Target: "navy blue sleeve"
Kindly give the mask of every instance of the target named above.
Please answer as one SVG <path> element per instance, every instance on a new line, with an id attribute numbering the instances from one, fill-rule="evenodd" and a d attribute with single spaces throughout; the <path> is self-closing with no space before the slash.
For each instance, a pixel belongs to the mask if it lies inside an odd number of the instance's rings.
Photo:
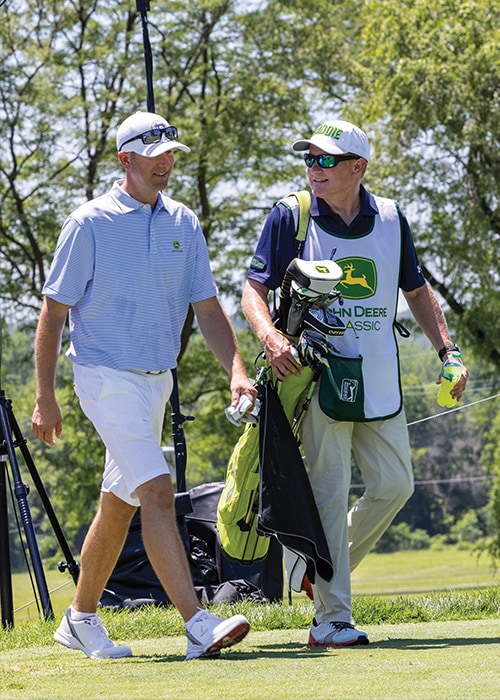
<path id="1" fill-rule="evenodd" d="M 281 284 L 284 274 L 289 263 L 296 255 L 295 225 L 293 215 L 290 209 L 284 205 L 278 203 L 271 210 L 265 222 L 251 262 L 248 274 L 248 278 L 259 282 L 270 289 L 277 289 Z"/>
<path id="2" fill-rule="evenodd" d="M 401 265 L 399 285 L 403 291 L 411 291 L 424 285 L 426 281 L 421 269 L 417 253 L 414 244 L 409 224 L 405 215 L 398 209 L 402 230 L 402 246 Z"/>

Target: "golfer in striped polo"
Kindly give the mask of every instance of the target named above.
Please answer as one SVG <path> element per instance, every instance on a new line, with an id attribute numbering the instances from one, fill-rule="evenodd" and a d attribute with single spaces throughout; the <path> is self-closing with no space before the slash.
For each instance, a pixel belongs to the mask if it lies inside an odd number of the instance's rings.
<path id="1" fill-rule="evenodd" d="M 141 506 L 142 533 L 146 551 L 158 578 L 186 623 L 187 659 L 216 654 L 222 648 L 239 642 L 250 628 L 242 614 L 223 620 L 201 609 L 192 583 L 188 562 L 176 526 L 173 485 L 160 443 L 166 405 L 172 389 L 172 369 L 176 367 L 183 324 L 191 303 L 201 331 L 214 354 L 230 375 L 231 402 L 235 407 L 244 394 L 253 402 L 256 393 L 245 371 L 230 321 L 221 307 L 210 268 L 206 243 L 196 216 L 190 209 L 163 193 L 174 168 L 175 151 L 189 152 L 189 148 L 177 140 L 177 129 L 156 113 L 136 112 L 119 126 L 116 139 L 119 160 L 126 174 L 107 193 L 77 208 L 65 221 L 43 291 L 44 298 L 36 336 L 37 399 L 32 421 L 33 434 L 51 446 L 62 433 L 62 416 L 54 394 L 55 376 L 64 325 L 69 314 L 70 344 L 66 354 L 73 363 L 75 386 L 83 411 L 93 423 L 107 449 L 99 508 L 82 547 L 80 575 L 73 601 L 54 636 L 62 645 L 83 651 L 90 658 L 131 656 L 130 648 L 113 644 L 96 613 L 98 602 L 121 551 L 135 510 Z"/>

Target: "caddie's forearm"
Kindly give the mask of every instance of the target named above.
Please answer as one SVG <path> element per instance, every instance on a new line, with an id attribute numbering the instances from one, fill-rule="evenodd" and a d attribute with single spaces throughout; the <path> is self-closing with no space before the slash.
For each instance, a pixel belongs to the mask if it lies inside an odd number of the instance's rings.
<path id="1" fill-rule="evenodd" d="M 404 294 L 411 312 L 415 319 L 430 341 L 437 352 L 444 346 L 452 344 L 446 320 L 438 301 L 429 285 L 427 284 L 413 292 Z"/>
<path id="2" fill-rule="evenodd" d="M 268 291 L 266 287 L 252 280 L 248 280 L 245 285 L 242 297 L 242 309 L 251 328 L 260 341 L 262 346 L 265 347 L 270 337 L 278 333 L 272 320 L 267 300 Z"/>

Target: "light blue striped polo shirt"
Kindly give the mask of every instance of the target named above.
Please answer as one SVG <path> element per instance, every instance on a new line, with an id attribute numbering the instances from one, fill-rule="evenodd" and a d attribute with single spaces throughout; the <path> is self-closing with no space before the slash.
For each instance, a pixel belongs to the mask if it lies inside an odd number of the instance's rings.
<path id="1" fill-rule="evenodd" d="M 180 335 L 190 303 L 216 296 L 217 289 L 211 272 L 207 247 L 198 219 L 186 206 L 160 192 L 155 209 L 134 199 L 119 186 L 121 181 L 116 183 L 108 193 L 82 205 L 69 216 L 63 225 L 49 273 L 43 289 L 43 294 L 71 307 L 69 316 L 71 344 L 67 354 L 70 359 L 80 364 L 99 364 L 119 370 L 140 369 L 151 371 L 176 367 L 180 345 Z"/>

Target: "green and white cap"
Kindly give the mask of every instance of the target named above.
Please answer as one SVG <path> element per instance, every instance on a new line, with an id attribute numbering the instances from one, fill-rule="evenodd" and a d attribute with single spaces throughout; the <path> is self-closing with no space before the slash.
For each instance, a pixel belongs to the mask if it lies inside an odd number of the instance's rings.
<path id="1" fill-rule="evenodd" d="M 326 153 L 335 155 L 352 154 L 362 157 L 368 161 L 370 160 L 370 148 L 367 136 L 363 130 L 351 123 L 343 120 L 331 120 L 320 125 L 309 139 L 299 139 L 292 144 L 292 149 L 299 152 L 308 151 L 311 145 L 316 146 Z"/>

